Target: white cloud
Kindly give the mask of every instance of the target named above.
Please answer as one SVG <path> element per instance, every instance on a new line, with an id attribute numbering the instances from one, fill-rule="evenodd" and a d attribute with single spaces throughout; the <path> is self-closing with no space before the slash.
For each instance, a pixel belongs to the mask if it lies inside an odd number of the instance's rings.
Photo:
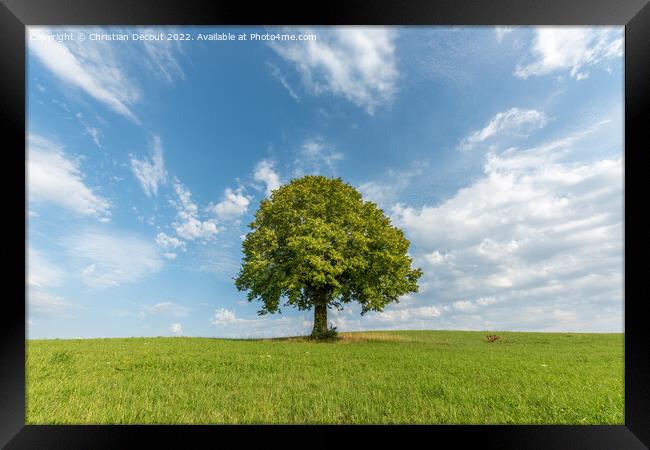
<path id="1" fill-rule="evenodd" d="M 396 196 L 392 185 L 374 181 L 370 181 L 361 184 L 358 188 L 362 195 L 364 200 L 373 202 L 380 205 L 385 203 L 387 199 L 393 202 Z"/>
<path id="2" fill-rule="evenodd" d="M 607 28 L 599 27 L 595 28 L 579 27 L 542 27 L 537 29 L 532 49 L 535 59 L 534 61 L 524 66 L 517 66 L 515 76 L 525 79 L 531 76 L 538 76 L 556 72 L 569 72 L 570 76 L 578 80 L 586 78 L 589 74 L 588 68 L 598 65 L 610 59 L 623 57 L 623 37 L 622 28 Z"/>
<path id="3" fill-rule="evenodd" d="M 373 321 L 386 322 L 409 322 L 417 320 L 434 318 L 439 317 L 442 313 L 438 307 L 434 306 L 420 306 L 422 307 L 402 308 L 391 308 L 379 313 L 375 313 L 369 321 L 368 325 L 372 326 Z"/>
<path id="4" fill-rule="evenodd" d="M 162 315 L 176 317 L 183 317 L 187 316 L 190 310 L 188 307 L 171 302 L 162 302 L 152 305 L 148 306 L 144 306 L 141 311 L 141 316 L 158 315 Z"/>
<path id="5" fill-rule="evenodd" d="M 123 69 L 114 54 L 112 45 L 104 41 L 83 41 L 28 40 L 29 44 L 29 51 L 33 54 L 51 71 L 60 79 L 84 91 L 116 112 L 137 123 L 138 119 L 128 107 L 140 99 L 140 91 L 135 85 L 125 74 Z M 38 33 L 48 34 L 53 32 L 46 27 L 31 27 L 27 28 L 29 34 Z M 88 30 L 74 29 L 74 33 Z"/>
<path id="6" fill-rule="evenodd" d="M 594 155 L 587 161 L 573 159 L 584 147 L 593 148 L 587 138 L 596 133 L 595 140 L 608 131 L 603 121 L 588 129 L 531 149 L 487 154 L 483 176 L 439 205 L 415 208 L 397 204 L 392 211 L 394 224 L 404 229 L 414 246 L 416 263 L 423 267 L 422 289 L 416 298 L 420 301 L 452 306 L 454 310 L 465 314 L 462 320 L 446 314 L 439 323 L 448 327 L 554 330 L 558 329 L 620 331 L 622 324 L 623 235 L 622 230 L 623 180 L 623 161 L 609 152 L 599 157 Z M 535 317 L 526 319 L 523 311 L 535 311 Z M 620 154 L 620 147 L 612 150 Z"/>
<path id="7" fill-rule="evenodd" d="M 58 286 L 61 286 L 64 275 L 64 271 L 46 258 L 38 251 L 30 246 L 29 245 L 27 253 L 27 284 L 32 287 L 39 288 Z"/>
<path id="8" fill-rule="evenodd" d="M 160 75 L 169 83 L 173 82 L 175 78 L 185 79 L 185 75 L 176 57 L 176 53 L 182 50 L 181 41 L 169 40 L 147 40 L 139 41 L 143 44 L 146 55 L 145 61 L 148 65 L 151 72 Z M 155 35 L 162 33 L 178 33 L 180 30 L 172 30 L 167 27 L 163 29 L 155 28 L 143 28 L 137 31 L 143 34 Z"/>
<path id="9" fill-rule="evenodd" d="M 432 266 L 437 266 L 449 263 L 453 256 L 448 253 L 444 254 L 437 250 L 432 252 L 424 255 L 424 259 Z"/>
<path id="10" fill-rule="evenodd" d="M 159 245 L 164 249 L 178 249 L 185 250 L 186 246 L 185 242 L 178 239 L 179 238 L 172 237 L 161 231 L 156 237 L 155 241 Z"/>
<path id="11" fill-rule="evenodd" d="M 497 303 L 497 300 L 493 297 L 481 297 L 475 301 L 476 304 L 480 306 L 486 306 L 491 305 Z"/>
<path id="12" fill-rule="evenodd" d="M 268 160 L 262 160 L 256 165 L 254 173 L 254 180 L 265 183 L 266 187 L 266 196 L 270 196 L 273 190 L 274 190 L 281 186 L 280 176 L 275 171 L 273 162 Z"/>
<path id="13" fill-rule="evenodd" d="M 87 124 L 83 118 L 83 114 L 80 112 L 76 112 L 75 116 L 83 126 L 86 132 L 92 139 L 96 146 L 101 149 L 102 147 L 99 137 L 100 137 L 100 130 Z"/>
<path id="14" fill-rule="evenodd" d="M 97 147 L 102 148 L 102 146 L 99 139 L 99 131 L 97 128 L 85 125 L 85 129 L 88 134 L 93 140 L 93 141 Z"/>
<path id="15" fill-rule="evenodd" d="M 29 289 L 27 293 L 27 299 L 28 315 L 31 317 L 40 317 L 57 318 L 72 319 L 77 317 L 75 313 L 80 307 L 69 302 L 64 298 L 41 289 Z"/>
<path id="16" fill-rule="evenodd" d="M 295 169 L 294 176 L 300 176 L 308 174 L 321 174 L 325 169 L 331 173 L 335 173 L 335 165 L 344 158 L 343 153 L 335 150 L 332 146 L 324 142 L 322 138 L 309 138 L 303 143 L 300 149 L 298 156 L 294 162 Z"/>
<path id="17" fill-rule="evenodd" d="M 396 31 L 390 28 L 362 27 L 337 27 L 331 30 L 307 28 L 295 31 L 318 34 L 318 40 L 308 41 L 272 43 L 271 47 L 284 59 L 294 64 L 301 75 L 306 89 L 313 94 L 318 95 L 326 92 L 341 96 L 364 109 L 372 115 L 380 104 L 390 102 L 395 95 L 398 72 L 396 65 L 395 46 Z"/>
<path id="18" fill-rule="evenodd" d="M 209 220 L 205 221 L 201 221 L 194 217 L 187 217 L 184 222 L 176 224 L 175 229 L 178 235 L 183 238 L 189 240 L 200 239 L 211 240 L 218 232 L 216 224 Z"/>
<path id="19" fill-rule="evenodd" d="M 146 159 L 139 160 L 132 156 L 130 160 L 131 165 L 131 169 L 141 185 L 146 195 L 149 197 L 157 195 L 159 184 L 164 184 L 167 178 L 167 174 L 165 168 L 161 140 L 159 136 L 154 136 L 152 142 L 152 155 L 151 160 Z"/>
<path id="20" fill-rule="evenodd" d="M 31 317 L 36 316 L 47 317 L 74 318 L 73 313 L 79 306 L 69 302 L 64 298 L 49 292 L 50 288 L 54 288 L 62 286 L 65 275 L 65 271 L 53 263 L 39 251 L 28 245 L 27 252 L 27 264 L 26 275 L 28 315 Z"/>
<path id="21" fill-rule="evenodd" d="M 277 79 L 287 91 L 289 94 L 296 102 L 300 102 L 300 98 L 298 95 L 285 78 L 278 67 L 274 64 L 268 63 L 269 68 L 271 69 L 271 73 L 273 77 Z"/>
<path id="22" fill-rule="evenodd" d="M 281 337 L 303 335 L 310 331 L 311 325 L 304 315 L 296 317 L 276 316 L 267 315 L 250 319 L 237 317 L 235 311 L 224 308 L 219 308 L 214 311 L 214 315 L 209 319 L 210 323 L 218 328 L 220 336 L 228 337 L 247 338 L 276 337 Z"/>
<path id="23" fill-rule="evenodd" d="M 27 165 L 27 187 L 30 202 L 51 202 L 81 215 L 85 215 L 108 219 L 110 206 L 107 200 L 95 194 L 84 182 L 79 161 L 66 157 L 60 145 L 37 135 L 31 134 L 28 136 Z"/>
<path id="24" fill-rule="evenodd" d="M 170 236 L 163 232 L 160 232 L 156 237 L 155 242 L 164 250 L 163 255 L 164 257 L 170 260 L 175 260 L 179 254 L 173 252 L 168 250 L 172 250 L 179 249 L 185 251 L 186 247 L 185 242 L 177 238 Z"/>
<path id="25" fill-rule="evenodd" d="M 477 144 L 482 142 L 489 138 L 492 138 L 500 134 L 516 132 L 524 133 L 529 130 L 537 129 L 541 129 L 547 124 L 548 120 L 545 113 L 532 109 L 522 109 L 514 107 L 504 112 L 501 112 L 496 114 L 482 130 L 475 131 L 468 136 L 462 139 L 458 147 L 459 150 L 466 151 L 472 148 Z"/>
<path id="26" fill-rule="evenodd" d="M 231 324 L 236 323 L 241 320 L 237 318 L 234 312 L 230 310 L 223 308 L 215 310 L 214 315 L 210 320 L 211 324 L 218 325 Z"/>
<path id="27" fill-rule="evenodd" d="M 495 33 L 497 41 L 501 42 L 504 36 L 514 31 L 514 27 L 500 26 L 496 26 L 495 29 Z"/>
<path id="28" fill-rule="evenodd" d="M 464 300 L 460 300 L 453 303 L 453 307 L 458 310 L 461 311 L 473 311 L 476 309 L 476 305 L 469 301 Z"/>
<path id="29" fill-rule="evenodd" d="M 183 331 L 182 325 L 179 323 L 175 323 L 171 325 L 169 330 L 172 334 L 177 335 L 181 335 Z"/>
<path id="30" fill-rule="evenodd" d="M 102 288 L 115 287 L 125 283 L 136 282 L 162 269 L 163 262 L 156 247 L 150 241 L 128 233 L 91 230 L 84 230 L 65 239 L 66 248 L 79 270 L 79 274 L 87 285 L 96 288 Z"/>
<path id="31" fill-rule="evenodd" d="M 445 315 L 448 308 L 425 303 L 413 296 L 408 295 L 402 297 L 399 302 L 388 305 L 382 312 L 368 312 L 365 316 L 360 315 L 361 307 L 355 303 L 347 305 L 343 311 L 331 310 L 328 315 L 328 323 L 337 327 L 339 331 L 381 330 L 392 329 L 429 329 L 436 328 Z M 308 325 L 314 324 L 311 316 Z"/>
<path id="32" fill-rule="evenodd" d="M 220 220 L 228 220 L 235 219 L 246 212 L 250 203 L 249 198 L 243 194 L 241 188 L 234 190 L 230 188 L 226 188 L 224 192 L 223 200 L 215 205 L 211 205 L 208 207 L 216 216 Z"/>
<path id="33" fill-rule="evenodd" d="M 390 168 L 386 175 L 382 177 L 382 181 L 370 181 L 362 183 L 358 188 L 362 195 L 364 200 L 373 202 L 377 204 L 381 207 L 386 207 L 395 202 L 403 191 L 410 185 L 413 178 L 423 173 L 422 166 L 417 169 L 397 171 Z"/>
<path id="34" fill-rule="evenodd" d="M 90 265 L 84 268 L 82 272 L 82 276 L 86 277 L 94 273 L 97 267 L 95 264 L 90 264 Z"/>
<path id="35" fill-rule="evenodd" d="M 241 266 L 241 245 L 239 239 L 237 239 L 237 231 L 233 230 L 234 232 L 229 234 L 227 239 L 221 239 L 209 246 L 201 246 L 192 256 L 192 264 L 194 269 L 200 272 L 209 273 L 216 276 L 219 279 L 230 284 L 237 274 Z"/>
<path id="36" fill-rule="evenodd" d="M 326 144 L 320 139 L 309 139 L 304 142 L 302 148 L 302 156 L 309 159 L 320 161 L 329 167 L 331 167 L 337 161 L 343 159 L 343 155 L 339 152 L 331 151 L 331 147 Z"/>
<path id="37" fill-rule="evenodd" d="M 176 207 L 178 220 L 172 224 L 179 237 L 188 240 L 193 240 L 197 239 L 208 240 L 212 239 L 219 232 L 215 222 L 211 220 L 200 221 L 198 206 L 191 201 L 191 192 L 182 185 L 179 180 L 175 179 L 173 183 L 175 191 L 178 197 L 178 201 L 173 201 L 172 205 Z"/>

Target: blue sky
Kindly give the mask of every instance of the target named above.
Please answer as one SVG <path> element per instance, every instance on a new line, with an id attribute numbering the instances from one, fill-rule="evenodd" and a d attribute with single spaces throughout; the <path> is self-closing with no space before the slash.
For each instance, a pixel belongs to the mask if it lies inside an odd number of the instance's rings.
<path id="1" fill-rule="evenodd" d="M 420 292 L 362 318 L 354 305 L 329 317 L 340 330 L 391 329 L 446 329 L 623 332 L 623 28 L 444 27 L 184 28 L 28 28 L 27 86 L 27 326 L 29 338 L 53 338 L 181 335 L 235 337 L 295 335 L 311 331 L 312 313 L 284 308 L 281 315 L 257 316 L 258 304 L 248 303 L 232 282 L 241 262 L 241 241 L 260 201 L 279 185 L 305 173 L 341 177 L 381 206 L 412 242 L 410 253 L 423 272 Z M 213 33 L 244 35 L 274 33 L 316 37 L 311 40 L 203 41 L 196 37 Z M 133 33 L 152 35 L 162 32 L 187 34 L 192 40 L 131 40 Z M 92 35 L 125 34 L 130 40 L 93 40 Z"/>

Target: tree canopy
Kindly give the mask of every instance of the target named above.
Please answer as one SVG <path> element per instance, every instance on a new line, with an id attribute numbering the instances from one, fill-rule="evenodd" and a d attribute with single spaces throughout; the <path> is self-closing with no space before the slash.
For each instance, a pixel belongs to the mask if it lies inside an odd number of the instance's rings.
<path id="1" fill-rule="evenodd" d="M 381 311 L 388 303 L 397 302 L 401 295 L 418 291 L 417 281 L 422 274 L 421 268 L 411 268 L 412 260 L 407 252 L 410 244 L 401 230 L 392 225 L 390 220 L 376 204 L 364 200 L 356 189 L 339 178 L 329 178 L 322 176 L 304 176 L 276 189 L 269 198 L 262 201 L 243 243 L 243 262 L 235 284 L 239 291 L 247 290 L 248 301 L 261 300 L 262 307 L 258 314 L 281 312 L 281 306 L 292 306 L 302 310 L 314 308 L 315 316 L 312 336 L 321 337 L 327 333 L 327 308 L 342 309 L 344 304 L 355 301 L 361 305 L 361 314 L 371 311 Z"/>

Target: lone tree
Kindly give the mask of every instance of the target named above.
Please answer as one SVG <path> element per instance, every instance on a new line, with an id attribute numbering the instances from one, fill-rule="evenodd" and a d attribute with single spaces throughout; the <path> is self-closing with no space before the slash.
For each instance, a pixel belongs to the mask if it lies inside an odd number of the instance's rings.
<path id="1" fill-rule="evenodd" d="M 259 315 L 279 312 L 281 298 L 286 300 L 285 306 L 294 306 L 301 310 L 314 309 L 313 338 L 322 338 L 328 335 L 327 322 L 327 310 L 333 307 L 341 310 L 344 304 L 354 300 L 361 304 L 362 315 L 369 311 L 382 311 L 386 304 L 397 301 L 401 295 L 418 291 L 417 281 L 422 274 L 421 268 L 411 269 L 412 260 L 407 253 L 409 243 L 401 230 L 391 225 L 390 219 L 372 202 L 364 201 L 357 190 L 340 179 L 321 176 L 304 176 L 276 189 L 269 198 L 262 201 L 243 243 L 244 258 L 235 284 L 239 291 L 248 290 L 248 301 L 259 299 L 264 303 Z"/>

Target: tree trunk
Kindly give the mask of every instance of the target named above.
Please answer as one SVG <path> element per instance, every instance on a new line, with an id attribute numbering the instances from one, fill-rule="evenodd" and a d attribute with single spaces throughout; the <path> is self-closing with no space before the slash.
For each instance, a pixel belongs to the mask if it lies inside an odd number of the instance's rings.
<path id="1" fill-rule="evenodd" d="M 314 322 L 313 329 L 311 335 L 312 337 L 319 338 L 325 337 L 327 330 L 327 304 L 318 302 L 314 306 Z"/>

